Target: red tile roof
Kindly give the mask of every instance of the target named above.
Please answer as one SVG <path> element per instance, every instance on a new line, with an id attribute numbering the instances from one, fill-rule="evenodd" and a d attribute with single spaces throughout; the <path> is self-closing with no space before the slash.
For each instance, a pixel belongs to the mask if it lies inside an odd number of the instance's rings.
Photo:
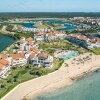
<path id="1" fill-rule="evenodd" d="M 21 58 L 21 55 L 19 54 L 10 54 L 10 58 L 11 56 L 13 60 L 14 59 Z"/>
<path id="2" fill-rule="evenodd" d="M 30 37 L 25 40 L 29 41 L 33 41 L 33 38 Z"/>
<path id="3" fill-rule="evenodd" d="M 21 58 L 24 58 L 25 56 L 24 52 L 20 52 L 22 53 L 19 53 Z"/>
<path id="4" fill-rule="evenodd" d="M 28 49 L 27 53 L 31 53 L 33 51 L 29 50 Z"/>
<path id="5" fill-rule="evenodd" d="M 0 63 L 0 71 L 4 66 L 4 65 Z"/>
<path id="6" fill-rule="evenodd" d="M 30 56 L 31 59 L 35 57 L 35 53 L 32 53 Z"/>
<path id="7" fill-rule="evenodd" d="M 35 47 L 31 48 L 31 51 L 35 52 L 33 53 L 38 53 L 40 51 Z"/>
<path id="8" fill-rule="evenodd" d="M 6 65 L 10 62 L 6 61 L 8 60 L 2 59 L 0 61 L 1 64 Z"/>
<path id="9" fill-rule="evenodd" d="M 47 58 L 48 57 L 48 53 L 44 52 L 43 52 L 39 54 L 38 53 L 38 57 L 43 57 Z"/>

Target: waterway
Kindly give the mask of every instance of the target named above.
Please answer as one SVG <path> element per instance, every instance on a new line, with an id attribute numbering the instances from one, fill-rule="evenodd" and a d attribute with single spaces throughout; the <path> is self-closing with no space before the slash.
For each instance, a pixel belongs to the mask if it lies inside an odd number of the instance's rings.
<path id="1" fill-rule="evenodd" d="M 0 53 L 2 51 L 14 42 L 14 39 L 8 36 L 7 36 L 0 34 Z"/>
<path id="2" fill-rule="evenodd" d="M 24 27 L 31 28 L 35 28 L 34 24 L 33 25 L 31 24 L 30 23 L 36 23 L 34 22 L 41 21 L 48 22 L 61 24 L 64 25 L 65 28 L 60 28 L 56 30 L 69 30 L 76 29 L 76 26 L 73 25 L 69 22 L 59 21 L 61 20 L 55 19 L 48 19 L 46 20 L 29 20 L 25 21 L 26 23 L 22 24 Z M 29 23 L 27 23 L 27 22 L 31 22 Z"/>

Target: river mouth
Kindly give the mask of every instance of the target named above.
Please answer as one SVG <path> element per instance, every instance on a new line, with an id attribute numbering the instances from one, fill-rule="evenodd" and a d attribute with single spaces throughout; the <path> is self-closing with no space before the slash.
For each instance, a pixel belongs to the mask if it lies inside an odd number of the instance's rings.
<path id="1" fill-rule="evenodd" d="M 11 37 L 0 34 L 0 52 L 1 52 L 11 45 L 13 43 L 14 43 L 15 40 Z"/>

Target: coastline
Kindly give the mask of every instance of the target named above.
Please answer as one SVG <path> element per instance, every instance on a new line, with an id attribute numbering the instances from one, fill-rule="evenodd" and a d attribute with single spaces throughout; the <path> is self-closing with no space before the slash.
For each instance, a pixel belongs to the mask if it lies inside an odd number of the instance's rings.
<path id="1" fill-rule="evenodd" d="M 6 35 L 1 33 L 0 34 L 5 36 L 8 37 L 12 38 L 13 40 L 13 42 L 11 43 L 6 47 L 4 49 L 0 51 L 0 54 L 5 52 L 6 50 L 7 52 L 7 49 L 11 48 L 14 44 L 16 42 L 14 38 L 9 36 L 10 35 Z"/>
<path id="2" fill-rule="evenodd" d="M 87 70 L 87 72 L 84 72 L 70 79 L 71 78 L 67 79 L 64 79 L 56 82 L 52 84 L 46 86 L 38 90 L 36 90 L 23 97 L 23 99 L 22 100 L 26 99 L 27 100 L 32 100 L 37 96 L 39 96 L 45 93 L 55 92 L 53 91 L 57 90 L 61 89 L 60 88 L 74 84 L 74 82 L 89 74 L 90 73 L 100 69 L 100 64 L 99 66 L 92 69 Z"/>
<path id="3" fill-rule="evenodd" d="M 82 64 L 80 65 L 72 65 L 71 62 L 73 58 L 69 59 L 70 60 L 65 60 L 65 61 L 62 65 L 60 69 L 54 72 L 44 76 L 34 79 L 31 80 L 20 84 L 18 85 L 11 91 L 0 100 L 22 100 L 24 99 L 29 100 L 36 96 L 40 95 L 40 94 L 56 90 L 64 86 L 67 86 L 72 84 L 77 80 L 87 74 L 96 70 L 100 68 L 100 61 L 99 63 L 100 56 L 98 55 L 94 55 L 93 53 L 92 57 L 92 61 L 86 62 L 83 66 Z M 85 55 L 81 55 L 82 58 L 83 57 L 89 55 L 87 54 L 83 54 Z M 69 64 L 69 68 L 68 66 L 67 68 L 65 63 L 68 63 Z M 74 57 L 76 58 L 79 58 L 80 56 L 76 56 L 78 57 Z M 27 89 L 25 88 L 27 87 Z M 26 89 L 26 92 L 25 90 Z"/>

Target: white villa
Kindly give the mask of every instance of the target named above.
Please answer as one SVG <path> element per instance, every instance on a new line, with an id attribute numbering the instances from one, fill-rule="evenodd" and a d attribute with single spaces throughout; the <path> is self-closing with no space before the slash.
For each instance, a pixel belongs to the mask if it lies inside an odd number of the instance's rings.
<path id="1" fill-rule="evenodd" d="M 47 67 L 51 67 L 51 66 L 53 62 L 53 57 L 49 55 L 47 54 L 49 53 L 43 52 L 42 51 L 38 49 L 38 46 L 33 39 L 33 38 L 30 37 L 26 39 L 25 37 L 22 37 L 18 43 L 20 43 L 19 47 L 18 45 L 17 47 L 18 47 L 15 51 L 15 53 L 6 55 L 5 54 L 1 55 L 0 56 L 0 76 L 1 78 L 5 78 L 9 75 L 10 71 L 10 68 L 13 66 L 17 66 L 15 65 L 20 66 L 22 66 L 27 64 L 27 62 L 31 62 L 29 63 L 35 66 L 40 66 L 38 67 L 42 66 Z"/>
<path id="2" fill-rule="evenodd" d="M 22 31 L 27 32 L 40 32 L 38 31 L 46 32 L 50 32 L 51 30 L 52 29 L 44 28 L 32 28 L 22 27 Z"/>
<path id="3" fill-rule="evenodd" d="M 67 39 L 72 42 L 83 45 L 84 46 L 88 48 L 100 48 L 100 38 L 95 37 L 91 39 L 92 38 L 89 38 L 86 36 L 78 34 L 70 34 Z"/>
<path id="4" fill-rule="evenodd" d="M 0 62 L 0 78 L 5 78 L 9 75 L 10 71 L 10 67 L 12 66 L 10 66 L 8 61 L 4 59 L 1 59 Z"/>
<path id="5" fill-rule="evenodd" d="M 43 32 L 42 33 L 41 31 L 37 33 L 34 37 L 35 40 L 38 41 L 43 41 L 50 40 L 54 40 L 61 39 L 59 40 L 64 39 L 68 36 L 64 33 L 66 32 L 60 31 L 56 31 L 47 33 Z"/>
<path id="6" fill-rule="evenodd" d="M 35 66 L 42 67 L 40 66 L 49 67 L 53 64 L 53 57 L 49 55 L 47 54 L 49 53 L 44 52 L 39 53 L 36 57 L 35 53 L 31 54 L 29 58 L 30 63 Z"/>
<path id="7" fill-rule="evenodd" d="M 27 62 L 27 58 L 26 60 L 25 55 L 22 51 L 22 53 L 16 54 L 10 54 L 10 56 L 12 60 L 11 65 L 13 66 L 17 65 L 22 66 L 26 64 Z"/>

